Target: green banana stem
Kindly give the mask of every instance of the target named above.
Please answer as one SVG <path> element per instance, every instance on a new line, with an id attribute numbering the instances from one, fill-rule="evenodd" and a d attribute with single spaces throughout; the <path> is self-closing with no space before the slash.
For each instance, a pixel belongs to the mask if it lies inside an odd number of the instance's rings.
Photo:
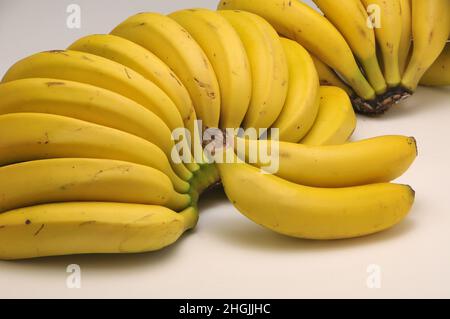
<path id="1" fill-rule="evenodd" d="M 200 164 L 200 169 L 195 172 L 193 177 L 190 181 L 190 189 L 189 194 L 191 198 L 190 206 L 178 213 L 185 218 L 185 231 L 195 228 L 198 222 L 199 218 L 199 214 L 198 203 L 199 199 L 203 192 L 204 192 L 211 187 L 218 184 L 220 180 L 219 172 L 215 164 Z"/>
<path id="2" fill-rule="evenodd" d="M 190 191 L 190 195 L 192 199 L 192 203 L 191 205 L 196 207 L 198 204 L 199 197 L 208 189 L 213 186 L 217 184 L 220 180 L 219 172 L 215 164 L 203 164 L 200 169 L 194 175 L 190 183 L 191 187 Z"/>
<path id="3" fill-rule="evenodd" d="M 179 213 L 179 214 L 183 216 L 185 219 L 185 231 L 195 228 L 198 222 L 199 218 L 199 211 L 197 206 L 191 206 Z"/>

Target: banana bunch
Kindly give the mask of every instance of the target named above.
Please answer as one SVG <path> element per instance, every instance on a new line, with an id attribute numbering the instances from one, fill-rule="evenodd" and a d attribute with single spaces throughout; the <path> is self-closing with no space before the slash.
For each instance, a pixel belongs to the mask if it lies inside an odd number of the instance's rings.
<path id="1" fill-rule="evenodd" d="M 345 0 L 341 1 L 325 0 L 313 0 L 323 13 L 322 15 L 301 1 L 269 0 L 221 0 L 218 7 L 221 10 L 242 10 L 256 14 L 267 20 L 279 34 L 296 41 L 303 46 L 313 55 L 322 85 L 341 86 L 350 96 L 355 110 L 364 114 L 381 114 L 397 103 L 414 93 L 423 78 L 423 85 L 448 85 L 448 71 L 439 68 L 445 61 L 445 53 L 440 57 L 450 33 L 450 2 L 446 0 L 423 1 L 419 0 Z"/>
<path id="2" fill-rule="evenodd" d="M 350 48 L 332 23 L 298 3 L 281 1 L 222 1 L 220 10 L 196 9 L 181 10 L 167 15 L 149 12 L 131 16 L 107 34 L 84 36 L 65 49 L 38 53 L 22 59 L 7 71 L 0 85 L 0 259 L 18 259 L 71 254 L 100 253 L 132 253 L 158 250 L 174 243 L 188 230 L 194 228 L 199 218 L 197 204 L 201 194 L 221 180 L 229 199 L 246 216 L 265 227 L 289 236 L 314 239 L 336 239 L 362 236 L 392 227 L 406 216 L 414 202 L 414 192 L 410 187 L 390 183 L 410 167 L 417 155 L 416 140 L 403 136 L 385 136 L 348 144 L 357 124 L 353 106 L 358 96 L 363 104 L 393 91 L 398 92 L 402 78 L 394 71 L 405 63 L 395 59 L 404 49 L 382 50 L 384 59 L 392 59 L 381 66 L 375 48 L 375 33 L 358 34 L 358 46 Z M 268 164 L 261 155 L 265 151 L 274 156 L 278 169 L 271 174 L 260 174 Z M 204 143 L 209 129 L 233 134 Z M 318 27 L 311 33 L 301 25 L 303 19 Z M 365 74 L 351 55 L 355 49 Z M 346 10 L 362 8 L 349 3 Z M 232 162 L 218 161 L 222 154 Z M 315 43 L 321 37 L 321 46 Z"/>
<path id="3" fill-rule="evenodd" d="M 18 259 L 58 255 L 88 253 L 131 253 L 158 250 L 172 244 L 186 231 L 195 227 L 198 219 L 197 201 L 203 191 L 218 181 L 218 169 L 204 161 L 203 152 L 194 160 L 194 144 L 181 149 L 172 133 L 176 129 L 183 129 L 180 141 L 189 142 L 199 131 L 196 125 L 197 115 L 189 91 L 170 67 L 150 51 L 127 39 L 112 35 L 92 35 L 78 40 L 67 49 L 44 52 L 32 55 L 14 64 L 4 76 L 0 88 L 0 259 Z M 198 138 L 193 138 L 194 143 L 200 143 Z"/>
<path id="4" fill-rule="evenodd" d="M 35 111 L 24 113 L 19 111 L 0 115 L 0 166 L 0 259 L 15 259 L 79 253 L 116 253 L 139 252 L 160 249 L 174 242 L 183 232 L 194 227 L 198 217 L 196 205 L 198 193 L 217 179 L 212 172 L 195 175 L 185 168 L 185 176 L 177 174 L 163 150 L 155 144 L 138 136 L 113 128 L 65 116 Z M 33 108 L 33 103 L 41 103 L 40 108 L 50 101 L 39 101 L 36 94 L 28 107 Z M 50 104 L 54 107 L 64 107 L 64 105 Z"/>

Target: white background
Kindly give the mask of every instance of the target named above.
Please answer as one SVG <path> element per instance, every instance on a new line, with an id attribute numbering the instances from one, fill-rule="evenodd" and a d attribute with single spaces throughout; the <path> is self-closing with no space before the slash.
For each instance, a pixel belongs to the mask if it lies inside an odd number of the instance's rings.
<path id="1" fill-rule="evenodd" d="M 399 182 L 410 184 L 417 190 L 417 202 L 410 216 L 400 225 L 389 231 L 360 239 L 329 242 L 317 242 L 292 239 L 275 234 L 252 223 L 238 213 L 227 201 L 221 190 L 208 193 L 201 201 L 201 220 L 196 230 L 186 235 L 175 245 L 159 252 L 139 255 L 105 256 L 76 256 L 49 258 L 28 261 L 0 262 L 0 298 L 27 297 L 87 298 L 91 297 L 176 298 L 273 298 L 360 297 L 364 298 L 417 297 L 450 297 L 450 189 L 448 183 L 450 179 L 450 89 L 422 89 L 416 95 L 381 118 L 374 119 L 360 118 L 354 139 L 386 134 L 401 134 L 414 136 L 418 139 L 420 155 L 414 166 Z M 215 7 L 216 1 L 150 0 L 118 1 L 0 0 L 0 76 L 17 60 L 35 52 L 53 49 L 63 49 L 79 37 L 94 33 L 106 33 L 128 16 L 143 11 L 157 11 L 167 13 L 180 8 L 195 7 Z M 81 4 L 82 11 L 82 29 L 70 30 L 65 27 L 66 8 L 69 3 Z M 79 264 L 82 271 L 82 289 L 67 289 L 66 284 L 66 267 L 70 264 Z M 381 268 L 381 289 L 368 289 L 366 282 L 368 276 L 367 269 L 373 263 Z"/>

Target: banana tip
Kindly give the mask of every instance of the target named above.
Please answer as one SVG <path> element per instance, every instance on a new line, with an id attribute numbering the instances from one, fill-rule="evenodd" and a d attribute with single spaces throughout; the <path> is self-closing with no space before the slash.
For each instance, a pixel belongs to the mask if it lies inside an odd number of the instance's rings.
<path id="1" fill-rule="evenodd" d="M 419 152 L 417 143 L 417 139 L 414 137 L 409 137 L 409 140 L 412 145 L 414 145 L 416 153 L 416 156 L 419 156 Z"/>
<path id="2" fill-rule="evenodd" d="M 416 191 L 409 185 L 406 185 L 409 189 L 411 193 L 412 198 L 415 199 L 416 195 Z"/>

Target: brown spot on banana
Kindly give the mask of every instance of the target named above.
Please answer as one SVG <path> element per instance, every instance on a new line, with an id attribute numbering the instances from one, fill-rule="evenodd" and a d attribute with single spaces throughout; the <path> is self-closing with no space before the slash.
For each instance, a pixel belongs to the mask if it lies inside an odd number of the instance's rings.
<path id="1" fill-rule="evenodd" d="M 149 214 L 148 214 L 138 219 L 133 221 L 129 224 L 128 223 L 127 227 L 130 225 L 132 225 L 144 220 L 154 215 L 153 213 Z"/>
<path id="2" fill-rule="evenodd" d="M 98 221 L 93 220 L 91 221 L 87 221 L 80 224 L 79 223 L 79 227 L 81 227 L 94 224 Z"/>
<path id="3" fill-rule="evenodd" d="M 60 86 L 64 86 L 66 84 L 63 82 L 58 82 L 54 81 L 56 82 L 47 82 L 44 84 L 48 87 Z"/>
<path id="4" fill-rule="evenodd" d="M 60 190 L 65 191 L 71 188 L 77 184 L 73 182 L 71 183 L 65 184 L 59 187 Z"/>
<path id="5" fill-rule="evenodd" d="M 42 224 L 40 228 L 35 232 L 34 237 L 38 236 L 44 228 L 45 226 L 45 224 Z"/>
<path id="6" fill-rule="evenodd" d="M 430 45 L 433 41 L 434 35 L 434 31 L 432 30 L 429 35 L 429 38 L 428 41 Z"/>
<path id="7" fill-rule="evenodd" d="M 210 90 L 211 89 L 210 85 L 207 84 L 199 80 L 198 78 L 194 77 L 194 81 L 196 82 L 198 86 L 206 91 L 207 96 L 211 99 L 215 99 L 216 97 L 216 93 Z"/>
<path id="8" fill-rule="evenodd" d="M 91 62 L 94 62 L 92 59 L 85 55 L 84 54 L 81 58 L 84 60 Z"/>
<path id="9" fill-rule="evenodd" d="M 182 87 L 183 85 L 176 75 L 172 72 L 169 73 L 171 77 L 175 79 L 178 84 L 178 85 Z"/>
<path id="10" fill-rule="evenodd" d="M 42 144 L 46 145 L 50 143 L 50 141 L 49 137 L 48 132 L 45 132 L 44 137 L 42 141 L 40 140 L 36 143 L 39 145 L 44 145 Z"/>
<path id="11" fill-rule="evenodd" d="M 46 51 L 45 53 L 54 54 L 60 54 L 66 56 L 70 56 L 63 50 L 48 50 L 50 51 Z"/>
<path id="12" fill-rule="evenodd" d="M 124 69 L 125 73 L 128 78 L 128 79 L 132 79 L 129 73 L 127 68 L 125 67 Z"/>

